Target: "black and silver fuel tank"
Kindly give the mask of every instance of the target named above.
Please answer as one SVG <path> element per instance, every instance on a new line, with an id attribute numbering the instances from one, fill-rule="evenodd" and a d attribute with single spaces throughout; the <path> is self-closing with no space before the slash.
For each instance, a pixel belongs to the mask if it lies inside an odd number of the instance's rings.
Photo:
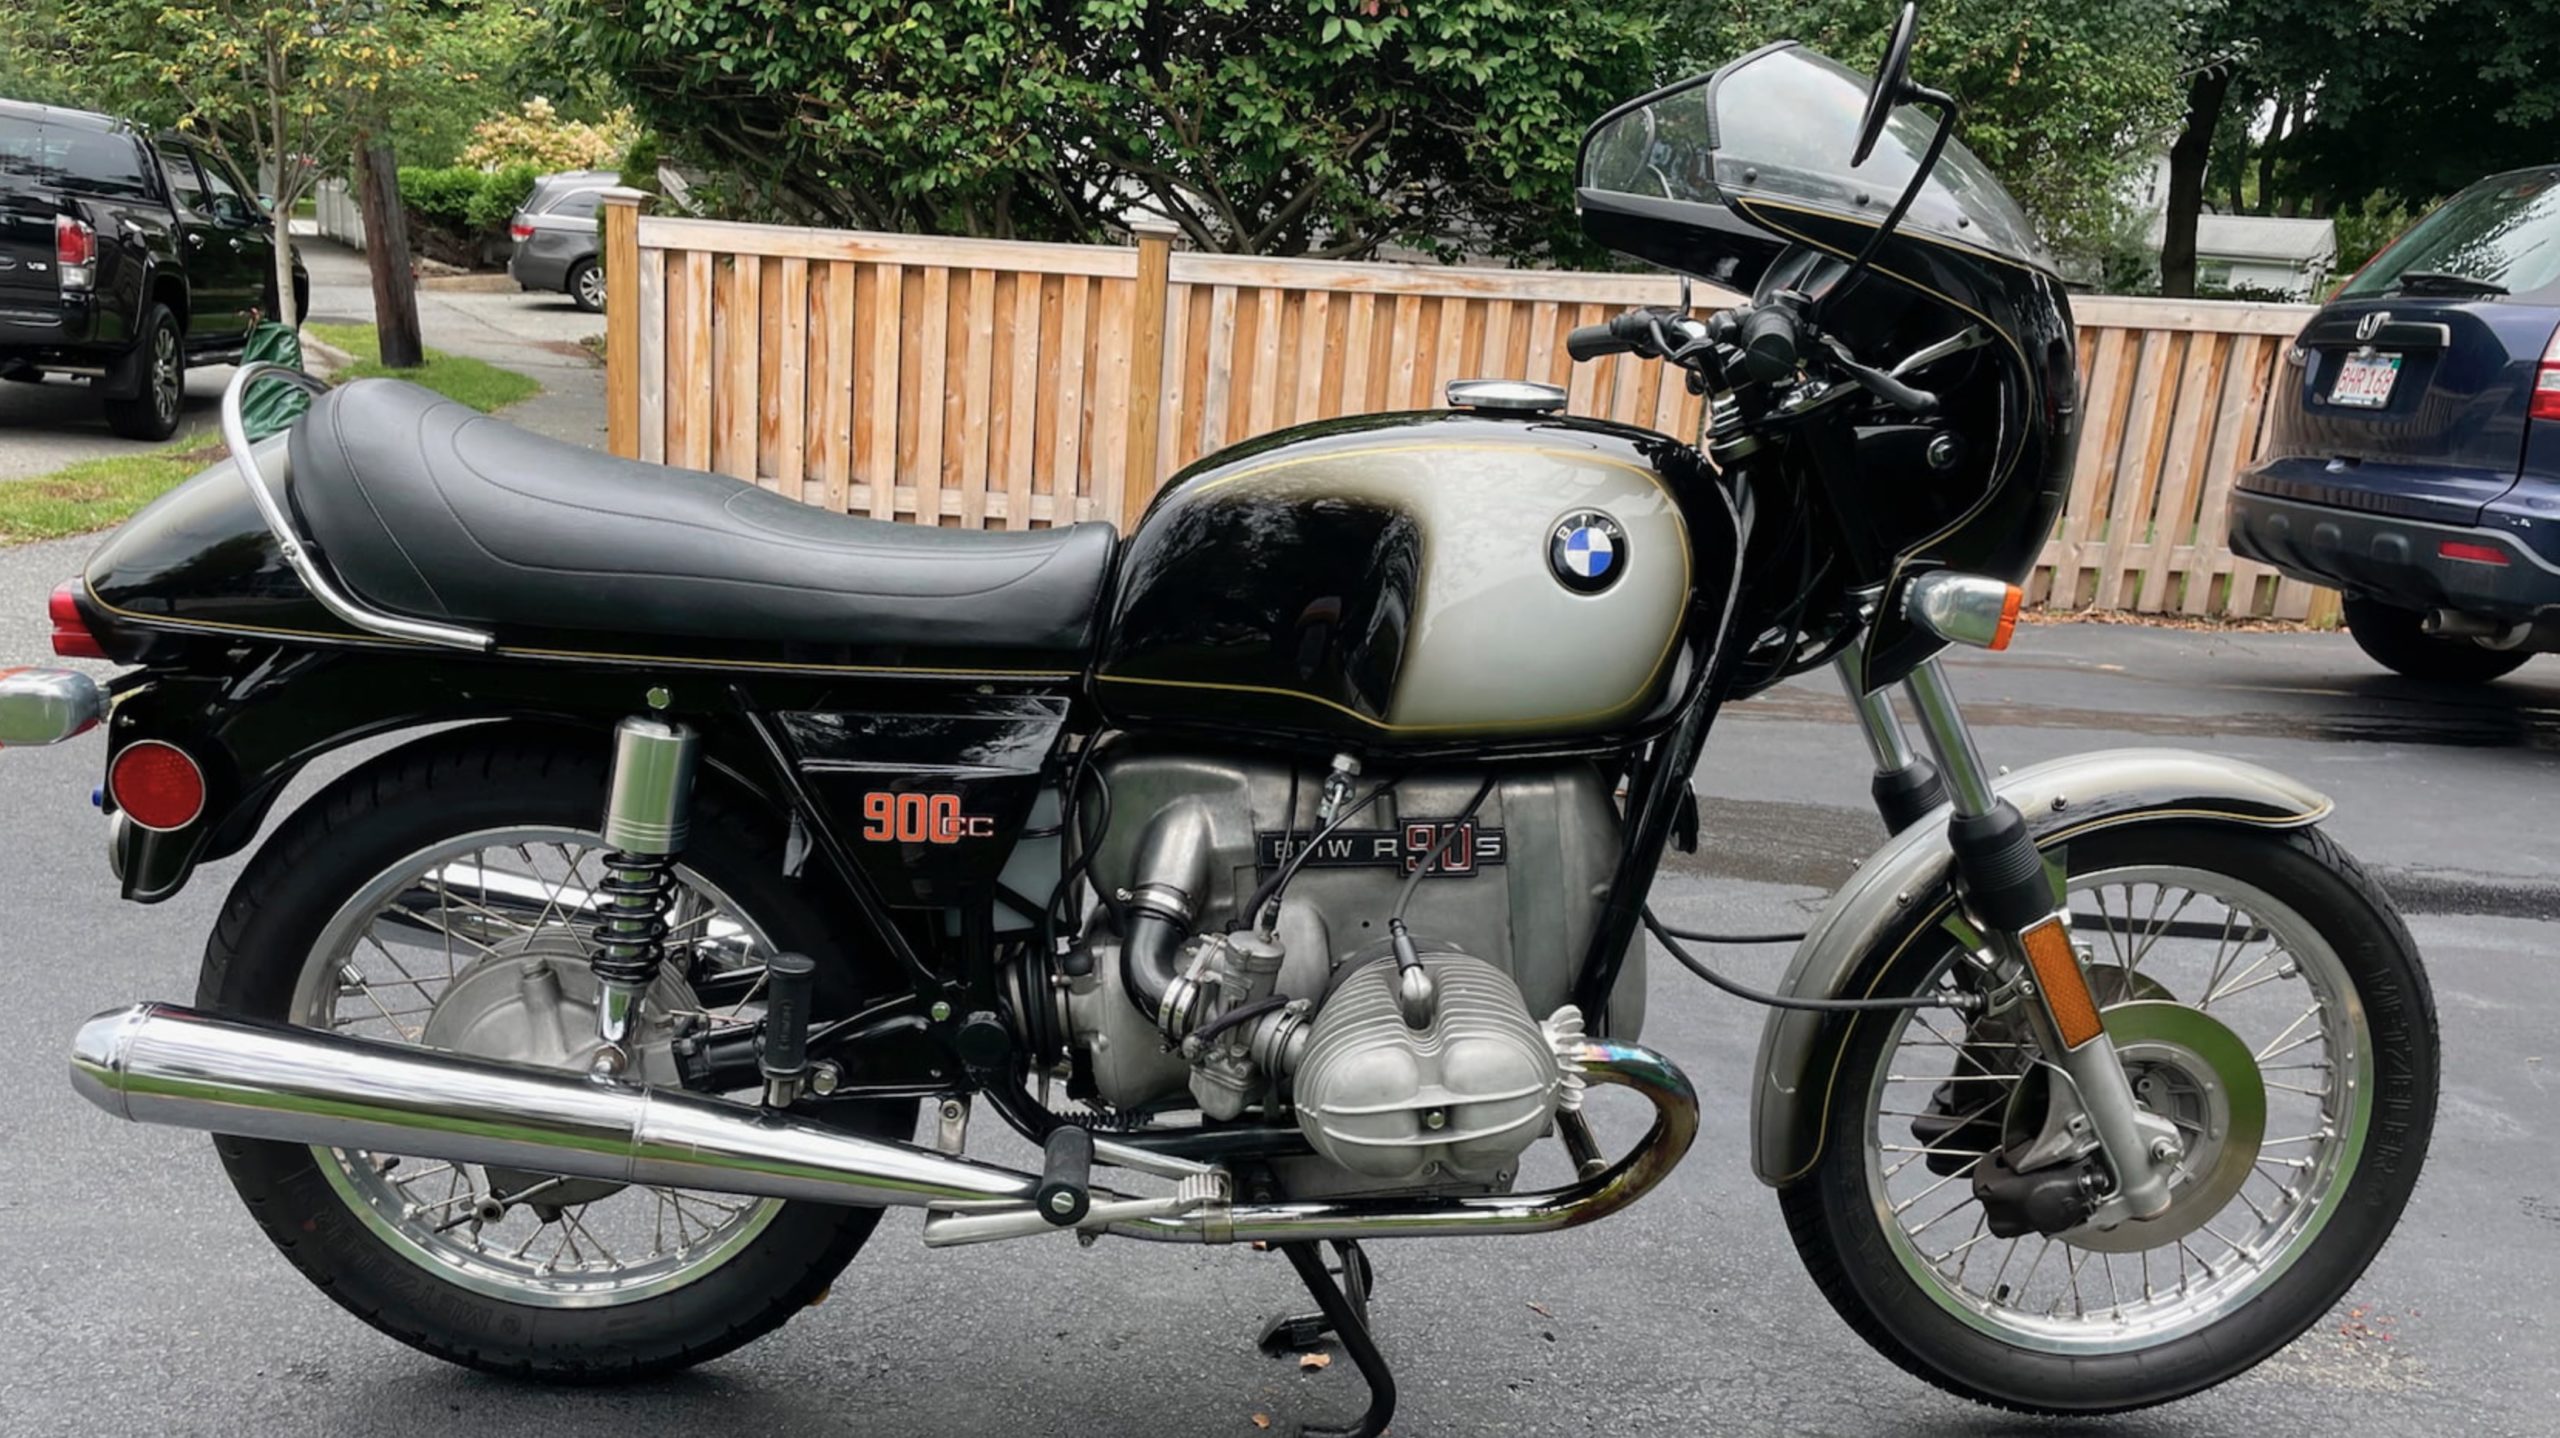
<path id="1" fill-rule="evenodd" d="M 1695 452 L 1644 430 L 1560 416 L 1457 411 L 1352 417 L 1288 429 L 1208 457 L 1171 479 L 1127 540 L 1096 675 L 1099 703 L 1115 723 L 1331 739 L 1366 750 L 1600 738 L 1623 731 L 1661 701 L 1674 670 L 1692 588 L 1728 594 L 1730 574 L 1696 575 L 1689 526 L 1672 478 Z"/>

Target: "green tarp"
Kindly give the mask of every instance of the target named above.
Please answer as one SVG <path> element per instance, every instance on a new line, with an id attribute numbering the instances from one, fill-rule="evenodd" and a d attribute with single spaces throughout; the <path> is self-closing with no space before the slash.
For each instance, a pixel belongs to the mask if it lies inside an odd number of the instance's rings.
<path id="1" fill-rule="evenodd" d="M 272 381 L 253 385 L 242 398 L 242 416 L 249 440 L 258 441 L 287 429 L 307 411 L 311 397 L 293 385 Z M 248 336 L 242 363 L 272 362 L 300 370 L 305 366 L 297 330 L 279 323 L 268 322 L 257 325 Z"/>

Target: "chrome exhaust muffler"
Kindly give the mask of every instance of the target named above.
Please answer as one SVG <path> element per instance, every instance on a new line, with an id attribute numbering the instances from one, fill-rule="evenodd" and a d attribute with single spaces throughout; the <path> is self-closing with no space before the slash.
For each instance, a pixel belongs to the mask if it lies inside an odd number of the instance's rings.
<path id="1" fill-rule="evenodd" d="M 77 1031 L 71 1063 L 72 1086 L 98 1107 L 127 1120 L 265 1139 L 500 1166 L 587 1179 L 863 1206 L 903 1206 L 1030 1198 L 1039 1183 L 1034 1176 L 840 1131 L 744 1104 L 673 1089 L 632 1085 L 149 1003 L 97 1014 Z"/>
<path id="2" fill-rule="evenodd" d="M 859 1136 L 730 1100 L 145 1003 L 96 1015 L 76 1033 L 71 1063 L 72 1086 L 94 1105 L 130 1121 L 280 1141 L 498 1166 L 586 1179 L 848 1205 L 927 1207 L 926 1242 L 939 1246 L 1060 1232 L 1033 1211 L 1037 1176 L 904 1144 Z M 1232 1203 L 1223 1171 L 1106 1142 L 1096 1146 L 1103 1161 L 1180 1180 L 1174 1197 L 1142 1200 L 1095 1188 L 1091 1217 L 1077 1229 L 1165 1243 L 1281 1242 L 1538 1233 L 1594 1222 L 1632 1204 L 1667 1176 L 1689 1149 L 1699 1126 L 1695 1091 L 1670 1061 L 1634 1044 L 1583 1039 L 1572 1056 L 1585 1082 L 1634 1088 L 1656 1107 L 1654 1125 L 1616 1164 L 1564 1188 L 1524 1194 Z"/>

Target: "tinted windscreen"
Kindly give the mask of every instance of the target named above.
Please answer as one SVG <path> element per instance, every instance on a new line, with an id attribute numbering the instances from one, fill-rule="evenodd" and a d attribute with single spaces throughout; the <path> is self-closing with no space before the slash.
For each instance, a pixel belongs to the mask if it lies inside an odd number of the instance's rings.
<path id="1" fill-rule="evenodd" d="M 45 125 L 27 120 L 0 116 L 0 183 L 17 182 L 119 198 L 146 198 L 152 193 L 143 173 L 141 151 L 129 136 L 105 131 Z"/>
<path id="2" fill-rule="evenodd" d="M 2560 171 L 2546 170 L 2495 178 L 2475 185 L 2433 211 L 2372 261 L 2340 292 L 2340 297 L 2376 296 L 2404 292 L 2444 292 L 2457 288 L 2446 280 L 2470 281 L 2516 293 L 2542 289 L 2560 280 Z"/>
<path id="3" fill-rule="evenodd" d="M 1581 183 L 1585 188 L 1692 203 L 1723 205 L 1736 197 L 1810 206 L 1880 222 L 1917 170 L 1938 128 L 1937 117 L 1905 105 L 1893 110 L 1878 146 L 1863 165 L 1850 165 L 1869 85 L 1868 78 L 1802 47 L 1788 46 L 1756 54 L 1705 80 L 1663 93 L 1601 123 L 1586 149 Z M 1952 138 L 1907 215 L 1905 226 L 2041 265 L 2050 263 L 2025 214 L 1977 157 Z"/>

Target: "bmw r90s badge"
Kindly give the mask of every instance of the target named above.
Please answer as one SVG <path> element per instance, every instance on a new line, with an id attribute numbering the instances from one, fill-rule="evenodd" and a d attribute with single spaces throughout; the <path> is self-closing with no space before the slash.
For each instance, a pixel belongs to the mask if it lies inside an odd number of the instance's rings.
<path id="1" fill-rule="evenodd" d="M 1548 555 L 1551 571 L 1566 588 L 1585 594 L 1602 592 L 1616 582 L 1628 563 L 1628 543 L 1624 529 L 1612 517 L 1597 511 L 1577 511 L 1560 518 L 1551 530 Z"/>

